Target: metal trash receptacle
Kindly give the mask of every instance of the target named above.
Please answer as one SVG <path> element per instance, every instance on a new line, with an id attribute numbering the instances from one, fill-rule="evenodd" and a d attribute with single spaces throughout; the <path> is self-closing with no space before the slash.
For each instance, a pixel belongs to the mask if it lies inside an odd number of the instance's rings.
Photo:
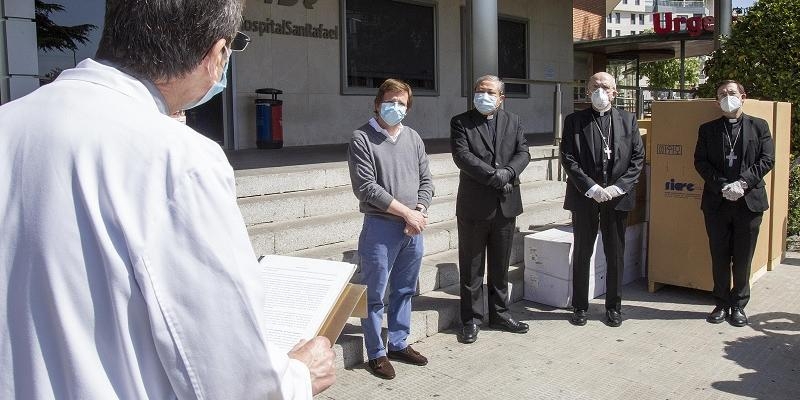
<path id="1" fill-rule="evenodd" d="M 271 98 L 263 98 L 259 97 L 255 99 L 256 113 L 256 121 L 257 147 L 261 149 L 277 149 L 283 147 L 282 110 L 283 101 L 276 98 L 278 94 L 282 94 L 282 91 L 274 88 L 262 88 L 255 91 L 257 95 L 271 95 Z"/>

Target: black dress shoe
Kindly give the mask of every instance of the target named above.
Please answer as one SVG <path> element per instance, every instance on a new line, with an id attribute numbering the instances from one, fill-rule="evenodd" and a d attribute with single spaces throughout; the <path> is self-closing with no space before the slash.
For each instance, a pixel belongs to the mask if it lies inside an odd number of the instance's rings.
<path id="1" fill-rule="evenodd" d="M 731 310 L 730 317 L 729 321 L 730 325 L 737 327 L 743 327 L 747 325 L 748 321 L 745 313 L 743 309 L 734 306 Z"/>
<path id="2" fill-rule="evenodd" d="M 622 319 L 621 315 L 619 311 L 614 309 L 607 309 L 606 314 L 607 321 L 606 321 L 608 326 L 613 327 L 618 327 L 622 324 Z"/>
<path id="3" fill-rule="evenodd" d="M 707 322 L 714 324 L 718 324 L 723 322 L 727 319 L 728 315 L 728 308 L 723 306 L 716 306 L 710 314 L 706 317 Z"/>
<path id="4" fill-rule="evenodd" d="M 500 318 L 493 320 L 490 319 L 490 322 L 489 326 L 494 329 L 501 330 L 508 332 L 515 333 L 527 333 L 530 327 L 525 323 L 517 321 L 509 317 L 508 319 Z"/>
<path id="5" fill-rule="evenodd" d="M 570 319 L 570 323 L 577 326 L 582 326 L 586 325 L 587 321 L 587 314 L 586 310 L 583 310 L 578 309 L 574 310 L 573 314 Z"/>
<path id="6" fill-rule="evenodd" d="M 462 343 L 468 344 L 473 343 L 477 340 L 478 333 L 480 329 L 477 324 L 465 324 L 462 329 L 460 338 Z"/>

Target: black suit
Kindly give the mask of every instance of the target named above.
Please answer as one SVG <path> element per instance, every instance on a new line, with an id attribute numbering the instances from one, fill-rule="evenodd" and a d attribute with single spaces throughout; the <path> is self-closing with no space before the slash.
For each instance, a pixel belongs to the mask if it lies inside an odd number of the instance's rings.
<path id="1" fill-rule="evenodd" d="M 458 226 L 461 308 L 461 315 L 463 324 L 479 324 L 484 316 L 482 304 L 482 286 L 486 253 L 488 247 L 487 276 L 490 320 L 509 317 L 507 304 L 508 269 L 515 226 L 515 219 L 522 211 L 519 176 L 528 164 L 530 158 L 520 119 L 517 115 L 498 109 L 495 115 L 495 123 L 487 123 L 487 118 L 474 109 L 453 117 L 451 121 L 451 147 L 453 159 L 460 171 L 456 210 Z M 496 169 L 507 167 L 513 171 L 513 190 L 508 194 L 491 186 L 488 182 Z"/>
<path id="2" fill-rule="evenodd" d="M 605 180 L 601 161 L 605 154 L 598 145 L 600 134 L 593 110 L 589 108 L 569 114 L 565 119 L 560 150 L 562 163 L 568 176 L 564 208 L 571 211 L 574 234 L 573 269 L 573 307 L 577 310 L 588 310 L 589 261 L 592 255 L 599 225 L 602 235 L 607 264 L 606 297 L 605 308 L 619 310 L 621 306 L 621 287 L 627 214 L 635 205 L 635 185 L 643 166 L 644 150 L 635 115 L 626 111 L 612 108 L 610 112 L 612 157 L 607 168 Z M 596 184 L 605 187 L 615 185 L 625 193 L 601 204 L 584 194 Z"/>
<path id="3" fill-rule="evenodd" d="M 767 123 L 762 119 L 742 114 L 738 141 L 729 141 L 725 137 L 731 130 L 724 117 L 700 125 L 694 156 L 695 168 L 705 181 L 701 202 L 710 246 L 714 284 L 713 292 L 717 306 L 745 308 L 750 296 L 749 282 L 752 260 L 763 212 L 768 209 L 768 201 L 763 178 L 774 166 L 774 146 Z M 721 191 L 724 185 L 741 179 L 745 181 L 748 187 L 743 197 L 733 202 L 724 199 Z M 737 162 L 729 167 L 729 160 L 725 157 L 730 151 L 731 143 L 735 143 L 734 152 Z"/>

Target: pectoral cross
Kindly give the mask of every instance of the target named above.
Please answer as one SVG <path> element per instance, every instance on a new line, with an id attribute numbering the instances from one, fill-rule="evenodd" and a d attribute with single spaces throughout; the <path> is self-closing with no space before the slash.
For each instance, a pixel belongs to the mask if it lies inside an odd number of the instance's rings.
<path id="1" fill-rule="evenodd" d="M 605 147 L 604 151 L 606 154 L 607 160 L 611 160 L 611 154 L 612 152 L 610 148 L 609 147 Z"/>
<path id="2" fill-rule="evenodd" d="M 729 167 L 732 167 L 734 162 L 738 157 L 734 154 L 734 150 L 732 148 L 730 152 L 725 158 L 729 160 Z"/>

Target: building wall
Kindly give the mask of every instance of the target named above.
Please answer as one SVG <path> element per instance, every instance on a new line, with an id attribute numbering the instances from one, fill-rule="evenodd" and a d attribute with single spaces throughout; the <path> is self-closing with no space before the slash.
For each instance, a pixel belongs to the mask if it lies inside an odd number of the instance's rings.
<path id="1" fill-rule="evenodd" d="M 652 16 L 654 12 L 672 12 L 674 17 L 679 16 L 691 17 L 695 15 L 713 15 L 713 0 L 689 0 L 685 1 L 667 0 L 639 0 L 637 5 L 637 0 L 622 0 L 606 17 L 606 37 L 619 36 L 624 36 L 641 33 L 645 30 L 653 31 L 653 21 Z M 631 15 L 635 16 L 635 24 L 631 19 Z M 619 14 L 619 22 L 617 22 L 617 14 Z"/>
<path id="2" fill-rule="evenodd" d="M 606 37 L 619 36 L 624 36 L 641 33 L 645 30 L 653 30 L 652 18 L 653 4 L 653 0 L 639 0 L 637 5 L 637 0 L 622 0 L 606 17 Z M 619 16 L 619 22 L 617 22 L 617 16 Z M 635 20 L 631 20 L 632 15 Z"/>
<path id="3" fill-rule="evenodd" d="M 340 2 L 336 0 L 319 0 L 309 10 L 300 2 L 293 6 L 265 4 L 263 0 L 247 0 L 244 19 L 254 21 L 290 21 L 294 24 L 339 28 L 339 39 L 311 38 L 248 31 L 252 41 L 246 52 L 235 55 L 235 114 L 239 148 L 255 148 L 255 89 L 270 87 L 282 89 L 284 146 L 345 143 L 350 139 L 353 130 L 372 116 L 374 95 L 341 95 L 340 41 L 344 39 L 340 19 Z M 461 94 L 462 84 L 460 7 L 464 4 L 462 0 L 441 0 L 437 3 L 438 65 L 439 96 L 415 96 L 414 105 L 404 123 L 416 129 L 423 138 L 444 138 L 449 136 L 449 121 L 452 116 L 466 110 L 468 99 Z M 503 15 L 529 19 L 529 78 L 556 81 L 571 81 L 573 70 L 572 39 L 569 34 L 572 17 L 569 3 L 546 0 L 498 0 L 498 12 Z M 505 108 L 520 115 L 528 132 L 552 132 L 553 85 L 532 85 L 529 98 L 507 98 Z M 563 109 L 565 113 L 572 111 L 569 96 L 564 96 Z"/>
<path id="4" fill-rule="evenodd" d="M 590 40 L 603 38 L 605 35 L 605 21 L 604 17 L 606 8 L 606 0 L 573 0 L 573 40 Z"/>

